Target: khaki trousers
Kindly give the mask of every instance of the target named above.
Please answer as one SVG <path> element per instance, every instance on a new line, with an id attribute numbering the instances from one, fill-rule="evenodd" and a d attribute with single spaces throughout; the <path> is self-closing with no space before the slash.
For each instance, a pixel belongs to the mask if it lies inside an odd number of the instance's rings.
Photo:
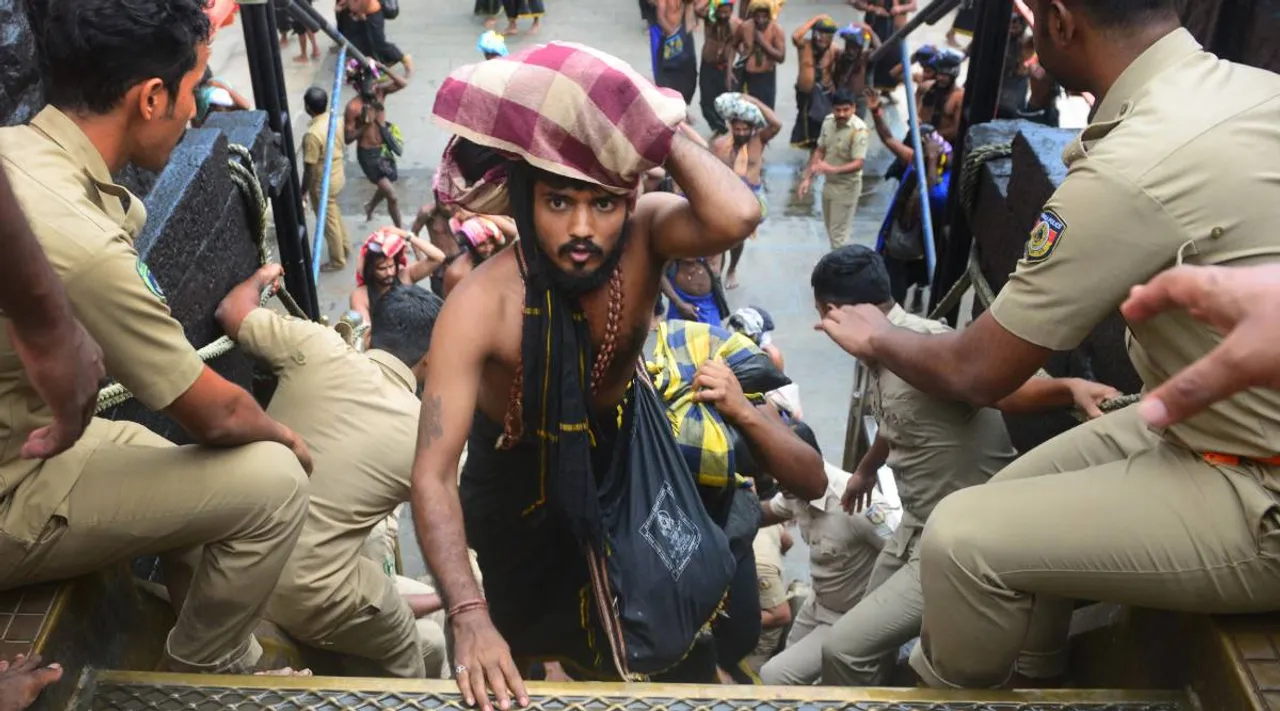
<path id="1" fill-rule="evenodd" d="M 325 238 L 329 253 L 329 260 L 336 265 L 345 265 L 350 251 L 350 243 L 338 202 L 338 198 L 343 186 L 338 184 L 330 186 L 327 202 L 325 224 Z M 318 198 L 318 189 L 313 189 L 309 197 L 317 218 L 319 217 L 320 202 Z"/>
<path id="2" fill-rule="evenodd" d="M 380 564 L 362 556 L 357 558 L 349 576 L 337 580 L 337 585 L 327 590 L 320 588 L 336 581 L 330 580 L 319 581 L 312 593 L 321 592 L 328 603 L 320 605 L 311 594 L 301 597 L 277 595 L 272 599 L 268 616 L 293 637 L 306 644 L 352 657 L 348 662 L 350 673 L 360 676 L 385 676 L 422 679 L 426 673 L 416 625 L 408 604 L 401 596 L 394 579 L 386 574 Z"/>
<path id="3" fill-rule="evenodd" d="M 811 593 L 797 614 L 787 638 L 785 649 L 767 661 L 761 669 L 759 674 L 762 682 L 767 685 L 810 685 L 817 681 L 821 673 L 821 650 L 833 623 L 840 618 L 840 613 L 820 605 Z"/>
<path id="4" fill-rule="evenodd" d="M 1239 613 L 1275 610 L 1280 602 L 1280 470 L 1252 463 L 1234 467 L 1208 465 L 1197 455 L 1158 438 L 1142 425 L 1132 407 L 1082 425 L 1021 457 L 986 484 L 956 492 L 940 503 L 930 518 L 920 545 L 922 586 L 925 602 L 922 642 L 912 654 L 912 666 L 930 686 L 997 687 L 1008 681 L 1021 651 L 1026 659 L 1059 659 L 1065 649 L 1073 598 L 1200 613 Z"/>
<path id="5" fill-rule="evenodd" d="M 825 185 L 822 192 L 822 210 L 831 250 L 853 243 L 853 225 L 862 189 L 861 177 L 856 182 L 849 185 Z"/>
<path id="6" fill-rule="evenodd" d="M 919 634 L 924 605 L 919 576 L 919 537 L 909 543 L 909 556 L 905 561 L 901 553 L 885 549 L 878 557 L 862 600 L 834 623 L 820 649 L 821 682 L 825 685 L 840 686 L 886 686 L 890 680 L 900 647 Z"/>
<path id="7" fill-rule="evenodd" d="M 262 652 L 251 633 L 300 533 L 308 502 L 308 481 L 291 450 L 276 443 L 258 443 L 234 448 L 178 447 L 138 424 L 94 419 L 80 442 L 61 456 L 82 458 L 82 471 L 59 513 L 47 522 L 43 533 L 16 565 L 0 565 L 0 589 L 69 578 L 138 556 L 203 550 L 189 576 L 183 576 L 185 590 L 171 591 L 171 599 L 185 601 L 165 644 L 166 664 L 172 670 L 230 673 L 252 672 Z M 39 473 L 20 484 L 0 513 L 0 533 L 20 528 L 25 497 L 39 494 Z"/>

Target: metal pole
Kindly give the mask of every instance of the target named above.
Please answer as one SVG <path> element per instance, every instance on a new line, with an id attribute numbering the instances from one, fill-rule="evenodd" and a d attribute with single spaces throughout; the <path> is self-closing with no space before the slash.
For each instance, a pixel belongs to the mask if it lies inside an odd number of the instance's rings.
<path id="1" fill-rule="evenodd" d="M 310 318 L 315 319 L 319 316 L 318 300 L 310 265 L 310 245 L 306 237 L 306 227 L 296 166 L 296 157 L 279 52 L 278 35 L 272 10 L 265 0 L 238 0 L 256 106 L 267 114 L 269 127 L 278 137 L 279 147 L 287 162 L 288 174 L 279 192 L 271 196 L 280 260 L 284 268 L 287 288 Z"/>
<path id="2" fill-rule="evenodd" d="M 871 54 L 868 60 L 868 64 L 873 64 L 889 53 L 894 43 L 902 40 L 922 24 L 934 25 L 959 5 L 964 0 L 936 0 L 918 12 L 901 28 L 888 38 L 881 38 L 881 46 Z M 909 69 L 910 63 L 905 63 L 904 72 Z"/>
<path id="3" fill-rule="evenodd" d="M 973 0 L 978 11 L 974 37 L 969 47 L 970 60 L 966 77 L 962 116 L 957 145 L 953 146 L 953 181 L 948 204 L 949 229 L 937 275 L 932 287 L 929 308 L 932 312 L 938 302 L 966 271 L 973 237 L 963 206 L 959 177 L 969 152 L 968 135 L 970 127 L 993 120 L 997 112 L 1003 75 L 1003 63 L 1008 44 L 1008 31 L 1013 9 L 1012 0 Z M 957 322 L 958 308 L 943 317 L 954 326 Z"/>
<path id="4" fill-rule="evenodd" d="M 328 198 L 330 186 L 333 153 L 335 149 L 342 150 L 341 146 L 335 146 L 338 106 L 340 101 L 347 47 L 342 45 L 338 54 L 334 79 L 330 98 L 329 117 L 323 173 L 319 194 L 316 198 L 318 202 L 317 222 L 312 252 L 312 276 L 314 281 L 318 283 L 320 268 L 321 245 L 325 235 Z M 334 259 L 331 253 L 330 260 Z"/>
<path id="5" fill-rule="evenodd" d="M 316 23 L 324 33 L 341 46 L 346 48 L 349 54 L 363 64 L 367 63 L 367 58 L 344 36 L 340 33 L 310 4 L 296 2 L 296 0 L 291 0 L 287 11 L 296 18 L 305 17 L 310 21 Z"/>
<path id="6" fill-rule="evenodd" d="M 910 70 L 910 52 L 906 40 L 899 41 L 904 71 L 903 76 L 908 112 L 910 135 L 914 155 L 913 159 L 917 175 L 917 186 L 920 198 L 921 216 L 927 273 L 931 285 L 936 269 L 936 249 L 929 197 L 929 185 L 916 106 L 915 89 Z"/>

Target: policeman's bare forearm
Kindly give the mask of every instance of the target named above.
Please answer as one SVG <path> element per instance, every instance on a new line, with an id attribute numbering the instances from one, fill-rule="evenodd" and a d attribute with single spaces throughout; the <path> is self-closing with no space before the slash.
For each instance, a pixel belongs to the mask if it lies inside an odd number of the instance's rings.
<path id="1" fill-rule="evenodd" d="M 856 159 L 851 162 L 832 166 L 830 174 L 850 174 L 858 172 L 862 170 L 864 166 L 864 159 Z"/>
<path id="2" fill-rule="evenodd" d="M 896 327 L 880 329 L 871 336 L 871 358 L 923 392 L 940 397 L 963 401 L 979 407 L 992 405 L 1022 386 L 1047 359 L 1050 351 L 1021 340 L 1004 330 L 988 311 L 962 331 L 927 335 Z"/>
<path id="3" fill-rule="evenodd" d="M 773 608 L 762 610 L 762 627 L 766 629 L 773 629 L 783 627 L 790 623 L 792 618 L 790 606 L 789 602 L 785 602 Z"/>
<path id="4" fill-rule="evenodd" d="M 1074 404 L 1074 398 L 1067 379 L 1040 377 L 1033 377 L 1017 390 L 994 403 L 993 407 L 1007 413 L 1027 414 L 1051 409 L 1068 407 Z"/>
<path id="5" fill-rule="evenodd" d="M 415 619 L 423 617 L 443 609 L 443 601 L 440 595 L 436 594 L 408 594 L 402 596 L 409 606 Z"/>
<path id="6" fill-rule="evenodd" d="M 761 407 L 747 407 L 740 415 L 726 416 L 742 435 L 763 471 L 770 473 L 784 489 L 805 500 L 812 500 L 821 496 L 826 488 L 826 477 L 822 457 L 779 419 L 774 419 L 766 414 L 765 409 L 772 406 L 766 405 Z"/>
<path id="7" fill-rule="evenodd" d="M 881 435 L 878 432 L 876 438 L 857 466 L 857 469 L 871 475 L 875 475 L 884 466 L 887 461 L 890 450 L 887 440 Z"/>
<path id="8" fill-rule="evenodd" d="M 774 525 L 784 523 L 788 520 L 777 514 L 773 509 L 770 502 L 761 502 L 761 517 L 760 528 L 765 528 Z"/>
<path id="9" fill-rule="evenodd" d="M 317 171 L 314 169 L 312 164 L 308 163 L 304 165 L 302 178 L 303 194 L 307 196 L 318 193 L 319 184 L 315 184 Z"/>

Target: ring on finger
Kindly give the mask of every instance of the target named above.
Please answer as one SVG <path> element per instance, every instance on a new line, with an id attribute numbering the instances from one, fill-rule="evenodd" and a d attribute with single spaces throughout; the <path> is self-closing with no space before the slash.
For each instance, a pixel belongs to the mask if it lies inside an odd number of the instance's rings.
<path id="1" fill-rule="evenodd" d="M 455 676 L 460 676 L 468 672 L 468 668 L 463 664 L 459 664 L 454 667 Z"/>

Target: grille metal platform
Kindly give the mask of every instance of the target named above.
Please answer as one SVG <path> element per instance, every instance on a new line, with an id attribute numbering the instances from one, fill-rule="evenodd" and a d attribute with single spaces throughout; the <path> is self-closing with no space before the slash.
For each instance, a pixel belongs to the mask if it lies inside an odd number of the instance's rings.
<path id="1" fill-rule="evenodd" d="M 1009 693 L 943 692 L 921 689 L 847 689 L 824 687 L 786 688 L 640 684 L 530 684 L 531 708 L 550 711 L 1190 711 L 1192 707 L 1181 693 L 1065 690 Z M 100 672 L 87 679 L 77 708 L 92 711 L 220 711 L 224 709 L 286 709 L 292 711 L 390 711 L 435 709 L 450 711 L 468 710 L 451 682 L 314 677 L 304 678 L 202 676 L 144 673 Z"/>

